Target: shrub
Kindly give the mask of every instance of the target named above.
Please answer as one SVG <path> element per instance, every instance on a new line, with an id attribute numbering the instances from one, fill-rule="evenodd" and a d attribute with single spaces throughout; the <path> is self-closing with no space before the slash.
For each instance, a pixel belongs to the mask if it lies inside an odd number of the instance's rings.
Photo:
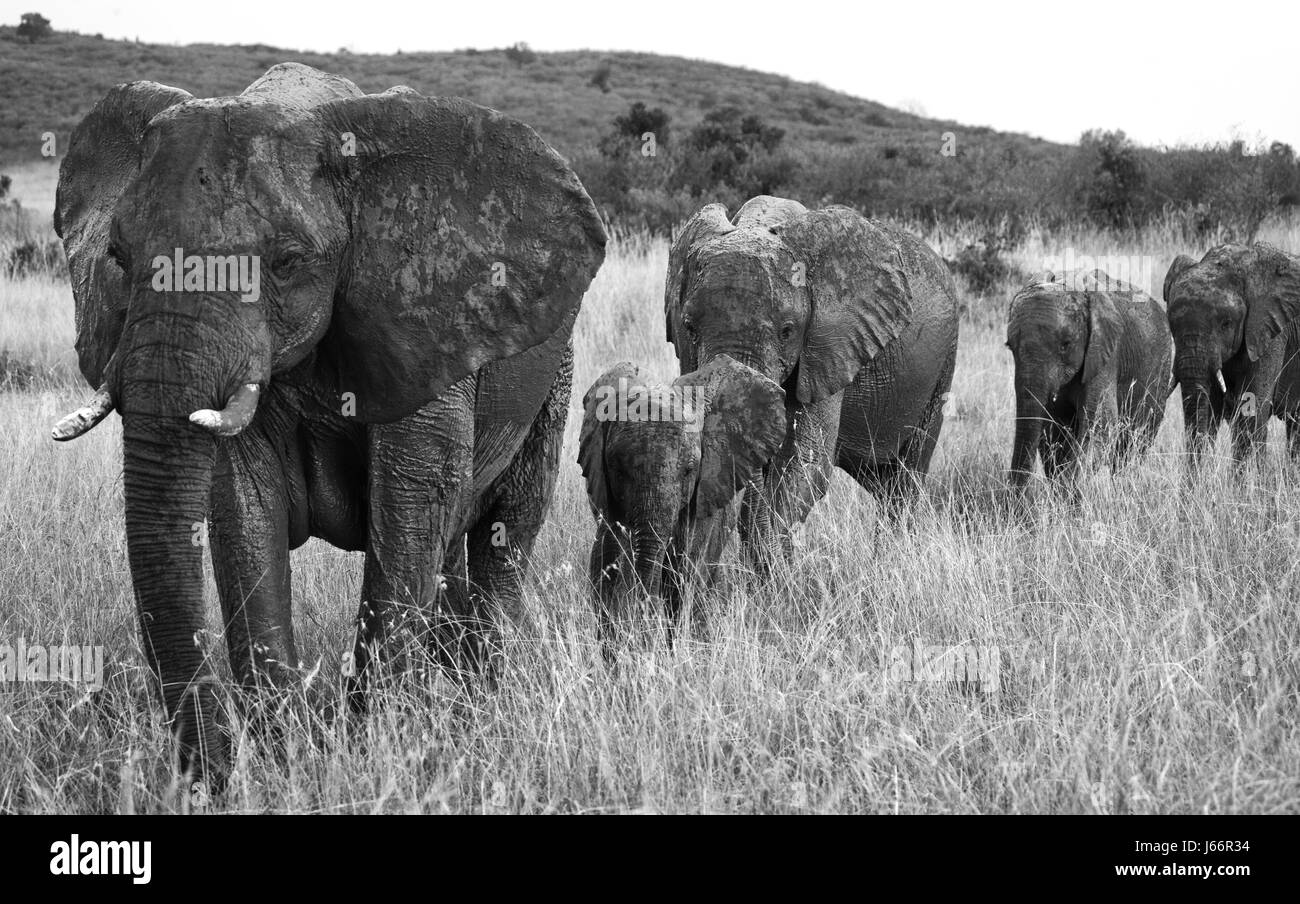
<path id="1" fill-rule="evenodd" d="M 633 149 L 639 154 L 646 133 L 653 134 L 656 148 L 668 145 L 670 116 L 661 108 L 648 109 L 643 102 L 634 102 L 626 114 L 615 117 L 611 130 L 599 142 L 598 149 L 604 156 L 617 157 Z"/>
<path id="2" fill-rule="evenodd" d="M 32 43 L 49 38 L 54 34 L 50 21 L 37 12 L 22 14 L 20 23 L 15 31 L 18 37 Z"/>
<path id="3" fill-rule="evenodd" d="M 1004 255 L 1018 246 L 1024 237 L 1024 228 L 1014 221 L 1005 221 L 997 228 L 987 230 L 982 238 L 963 247 L 953 259 L 946 261 L 951 272 L 965 281 L 972 294 L 983 295 L 1000 288 L 1009 282 L 1023 282 L 1027 277 L 1020 269 L 1007 261 Z"/>
<path id="4" fill-rule="evenodd" d="M 56 239 L 42 240 L 30 239 L 10 248 L 4 263 L 4 274 L 11 278 L 37 274 L 67 274 L 66 260 L 62 244 Z"/>
<path id="5" fill-rule="evenodd" d="M 1089 164 L 1090 176 L 1079 193 L 1079 199 L 1092 219 L 1100 225 L 1114 227 L 1138 224 L 1144 216 L 1143 194 L 1146 183 L 1146 169 L 1140 152 L 1122 131 L 1104 132 L 1092 130 L 1081 136 L 1079 154 Z"/>
<path id="6" fill-rule="evenodd" d="M 537 59 L 537 55 L 526 42 L 521 41 L 505 49 L 505 56 L 512 62 L 520 66 L 533 63 Z"/>
<path id="7" fill-rule="evenodd" d="M 607 61 L 603 61 L 597 68 L 590 79 L 589 84 L 597 88 L 603 93 L 609 93 L 610 89 L 609 80 L 612 74 L 612 65 Z"/>

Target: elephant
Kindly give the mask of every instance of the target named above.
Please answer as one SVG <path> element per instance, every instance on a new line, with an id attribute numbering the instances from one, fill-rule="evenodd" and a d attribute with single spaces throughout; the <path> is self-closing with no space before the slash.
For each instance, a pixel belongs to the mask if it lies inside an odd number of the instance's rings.
<path id="1" fill-rule="evenodd" d="M 313 537 L 366 555 L 356 640 L 345 669 L 356 704 L 380 661 L 397 669 L 413 640 L 470 669 L 490 652 L 497 615 L 518 613 L 522 571 L 553 494 L 571 385 L 572 329 L 582 298 L 604 257 L 605 233 L 594 205 L 566 163 L 525 124 L 457 98 L 426 97 L 406 87 L 366 95 L 348 80 L 295 63 L 274 66 L 238 96 L 203 99 L 147 80 L 118 85 L 99 101 L 75 130 L 59 174 L 54 224 L 68 255 L 75 302 L 79 366 L 95 395 L 53 428 L 58 441 L 81 435 L 115 409 L 122 418 L 126 541 L 143 646 L 176 738 L 181 769 L 219 788 L 229 771 L 230 749 L 204 636 L 203 535 L 205 522 L 236 688 L 302 686 L 292 619 L 289 552 Z"/>
<path id="2" fill-rule="evenodd" d="M 578 456 L 597 528 L 591 551 L 589 576 L 598 602 L 602 638 L 608 650 L 631 595 L 639 591 L 664 599 L 670 626 L 678 619 L 684 581 L 692 575 L 707 585 L 715 580 L 717 566 L 736 521 L 739 494 L 779 449 L 786 435 L 784 393 L 777 383 L 722 354 L 697 371 L 680 376 L 667 386 L 647 382 L 638 366 L 622 362 L 600 376 L 584 396 L 584 416 Z"/>
<path id="3" fill-rule="evenodd" d="M 1081 455 L 1100 432 L 1113 432 L 1112 469 L 1150 448 L 1163 418 L 1166 401 L 1172 392 L 1172 345 L 1166 315 L 1160 303 L 1144 292 L 1099 270 L 1042 274 L 1014 296 L 1008 313 L 1007 344 L 1014 358 L 1016 422 L 1010 477 L 1012 486 L 1023 489 L 1031 476 L 1036 451 L 1041 457 L 1048 480 L 1076 476 Z"/>
<path id="4" fill-rule="evenodd" d="M 1230 424 L 1234 459 L 1240 463 L 1266 442 L 1268 420 L 1274 415 L 1284 420 L 1290 457 L 1300 453 L 1300 258 L 1263 243 L 1252 245 L 1224 244 L 1208 250 L 1199 262 L 1186 255 L 1178 255 L 1167 273 L 1163 289 L 1175 347 L 1174 377 L 1181 388 L 1190 475 L 1196 470 L 1226 417 Z"/>
<path id="5" fill-rule="evenodd" d="M 886 515 L 895 515 L 917 494 L 939 436 L 956 358 L 958 313 L 955 283 L 942 260 L 920 238 L 837 205 L 814 211 L 791 199 L 758 196 L 745 203 L 730 220 L 722 204 L 709 204 L 687 221 L 671 247 L 665 293 L 666 333 L 686 374 L 726 354 L 776 382 L 785 390 L 786 434 L 781 448 L 743 494 L 739 527 L 746 555 L 764 573 L 776 556 L 791 557 L 792 530 L 824 495 L 837 465 L 878 498 Z"/>

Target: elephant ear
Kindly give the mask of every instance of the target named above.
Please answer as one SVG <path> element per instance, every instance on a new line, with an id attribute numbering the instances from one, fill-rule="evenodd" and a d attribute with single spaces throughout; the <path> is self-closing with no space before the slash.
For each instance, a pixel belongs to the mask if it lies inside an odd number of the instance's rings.
<path id="1" fill-rule="evenodd" d="M 620 381 L 625 388 L 640 384 L 639 369 L 629 362 L 620 362 L 600 376 L 587 391 L 583 398 L 584 415 L 579 441 L 578 462 L 586 482 L 588 497 L 594 514 L 610 521 L 614 520 L 611 506 L 612 500 L 605 474 L 604 451 L 608 424 L 617 418 Z"/>
<path id="2" fill-rule="evenodd" d="M 108 255 L 112 216 L 117 202 L 140 168 L 143 133 L 151 120 L 166 108 L 193 98 L 188 92 L 147 81 L 139 81 L 111 88 L 72 132 L 67 152 L 60 166 L 54 213 L 54 231 L 63 240 L 74 296 L 77 351 L 81 373 L 92 386 L 102 385 L 106 366 L 118 344 L 130 295 L 123 272 Z"/>
<path id="3" fill-rule="evenodd" d="M 1083 380 L 1086 385 L 1098 376 L 1116 353 L 1123 328 L 1122 319 L 1112 299 L 1105 292 L 1087 292 L 1089 332 L 1083 367 Z"/>
<path id="4" fill-rule="evenodd" d="M 1245 329 L 1245 343 L 1249 359 L 1256 362 L 1269 343 L 1300 316 L 1300 259 L 1267 245 L 1259 244 L 1254 247 L 1245 276 L 1247 311 Z"/>
<path id="5" fill-rule="evenodd" d="M 1195 260 L 1187 255 L 1179 254 L 1175 259 L 1168 270 L 1163 284 L 1162 297 L 1167 304 L 1170 299 L 1170 292 L 1172 287 L 1182 273 L 1196 264 Z"/>
<path id="6" fill-rule="evenodd" d="M 701 387 L 705 397 L 700 439 L 701 454 L 694 506 L 695 517 L 703 518 L 726 506 L 747 483 L 756 479 L 784 442 L 787 430 L 784 392 L 777 383 L 725 355 L 720 355 L 699 371 L 679 377 L 674 383 L 674 388 Z"/>
<path id="7" fill-rule="evenodd" d="M 380 94 L 330 101 L 316 107 L 323 130 L 322 167 L 333 182 L 351 234 L 328 331 L 317 349 L 317 378 L 337 393 L 352 393 L 359 420 L 385 423 L 408 415 L 484 364 L 523 352 L 573 324 L 583 296 L 603 260 L 606 236 L 596 208 L 565 161 L 527 126 L 497 112 L 457 98 L 429 98 L 404 87 Z M 355 154 L 345 154 L 345 132 L 355 140 Z"/>
<path id="8" fill-rule="evenodd" d="M 691 259 L 694 251 L 711 239 L 730 232 L 735 228 L 728 219 L 725 206 L 716 203 L 705 206 L 684 225 L 671 246 L 665 288 L 665 325 L 667 341 L 673 344 L 683 373 L 694 371 L 696 366 L 695 350 L 687 338 L 681 322 L 683 299 L 695 264 Z"/>
<path id="9" fill-rule="evenodd" d="M 811 300 L 811 313 L 798 366 L 796 389 L 799 403 L 815 403 L 842 391 L 856 376 L 863 365 L 875 357 L 900 334 L 911 315 L 911 293 L 905 264 L 897 237 L 848 208 L 832 206 L 773 228 L 803 267 Z"/>

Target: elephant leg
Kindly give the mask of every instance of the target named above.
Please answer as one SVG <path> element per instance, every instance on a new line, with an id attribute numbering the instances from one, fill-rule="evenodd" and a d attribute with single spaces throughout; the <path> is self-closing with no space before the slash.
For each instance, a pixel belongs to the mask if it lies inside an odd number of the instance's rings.
<path id="1" fill-rule="evenodd" d="M 783 445 L 765 469 L 761 479 L 750 484 L 745 491 L 741 511 L 741 538 L 747 560 L 762 574 L 767 573 L 772 557 L 783 556 L 788 563 L 793 555 L 792 530 L 806 519 L 815 504 L 825 496 L 836 464 L 836 451 L 843 393 L 839 393 L 813 405 L 795 406 L 789 410 L 788 420 L 793 426 Z"/>
<path id="2" fill-rule="evenodd" d="M 1254 415 L 1244 415 L 1238 408 L 1238 413 L 1230 420 L 1233 458 L 1239 467 L 1254 453 L 1261 453 L 1266 449 L 1268 421 L 1271 414 L 1271 402 L 1257 400 Z"/>
<path id="3" fill-rule="evenodd" d="M 1145 428 L 1125 422 L 1116 427 L 1113 442 L 1111 447 L 1110 462 L 1112 474 L 1116 473 L 1126 466 L 1144 448 L 1145 438 Z"/>
<path id="4" fill-rule="evenodd" d="M 1045 477 L 1049 481 L 1058 479 L 1062 472 L 1072 463 L 1073 457 L 1069 436 L 1062 426 L 1054 421 L 1050 421 L 1044 425 L 1039 450 Z"/>
<path id="5" fill-rule="evenodd" d="M 364 688 L 378 664 L 392 674 L 407 670 L 427 652 L 436 623 L 444 557 L 450 541 L 458 532 L 466 488 L 472 485 L 475 377 L 468 378 L 415 413 L 396 422 L 369 427 L 369 504 L 366 558 L 354 656 L 354 674 L 351 699 L 355 708 L 363 705 Z"/>
<path id="6" fill-rule="evenodd" d="M 928 473 L 930 465 L 943 425 L 945 404 L 950 395 L 951 382 L 955 370 L 956 346 L 955 339 L 947 362 L 934 391 L 922 415 L 918 429 L 910 436 L 900 456 L 906 467 L 919 478 L 924 478 Z"/>
<path id="7" fill-rule="evenodd" d="M 527 619 L 522 597 L 522 587 L 536 539 L 544 524 L 558 476 L 571 381 L 571 369 L 565 365 L 555 377 L 551 390 L 541 407 L 520 450 L 495 483 L 493 500 L 469 531 L 467 541 L 469 583 L 475 590 L 473 610 L 463 615 L 479 645 L 475 650 L 461 649 L 470 666 L 479 670 L 486 664 L 485 656 L 495 655 L 499 632 L 495 626 L 504 618 L 523 628 Z"/>
<path id="8" fill-rule="evenodd" d="M 904 512 L 909 501 L 916 497 L 917 487 L 916 477 L 899 459 L 893 458 L 885 462 L 876 462 L 869 456 L 847 449 L 841 449 L 838 456 L 838 465 L 878 502 L 881 519 L 893 524 Z"/>
<path id="9" fill-rule="evenodd" d="M 1285 412 L 1284 419 L 1289 457 L 1294 461 L 1300 458 L 1300 410 L 1292 410 Z"/>
<path id="10" fill-rule="evenodd" d="M 283 465 L 263 430 L 252 429 L 219 444 L 211 494 L 210 544 L 232 670 L 237 683 L 251 689 L 265 681 L 276 687 L 287 687 L 297 683 L 299 666 L 291 615 L 291 586 L 289 552 L 289 500 Z"/>
<path id="11" fill-rule="evenodd" d="M 439 600 L 440 610 L 450 614 L 452 623 L 458 623 L 473 612 L 475 590 L 468 575 L 467 536 L 463 534 L 453 540 L 449 546 L 443 564 L 443 585 Z M 439 638 L 439 648 L 440 660 L 444 667 L 456 669 L 457 656 L 452 655 L 453 645 L 443 644 L 444 638 Z"/>
<path id="12" fill-rule="evenodd" d="M 772 560 L 778 549 L 785 553 L 784 539 L 788 534 L 777 527 L 772 506 L 765 493 L 763 484 L 757 481 L 747 485 L 743 495 L 738 529 L 744 561 L 761 577 L 766 577 L 771 572 Z"/>
<path id="13" fill-rule="evenodd" d="M 661 584 L 663 595 L 664 612 L 666 616 L 666 633 L 668 646 L 672 647 L 677 632 L 685 597 L 689 565 L 684 554 L 677 543 L 670 543 L 665 555 Z"/>
<path id="14" fill-rule="evenodd" d="M 603 520 L 599 523 L 590 554 L 589 577 L 593 587 L 597 606 L 598 638 L 606 663 L 613 663 L 618 637 L 618 624 L 622 614 L 620 605 L 623 600 L 621 589 L 624 582 L 621 573 L 625 569 L 629 569 L 629 577 L 633 566 L 629 541 L 621 542 L 616 529 Z"/>
<path id="15" fill-rule="evenodd" d="M 673 547 L 674 557 L 670 559 L 669 587 L 678 593 L 677 612 L 686 603 L 686 596 L 683 592 L 688 585 L 692 592 L 688 626 L 683 624 L 683 630 L 689 629 L 702 638 L 708 633 L 711 600 L 708 592 L 718 583 L 722 570 L 722 558 L 731 535 L 736 531 L 742 500 L 738 495 L 724 508 L 707 517 L 686 525 Z M 673 611 L 674 618 L 680 617 Z"/>
<path id="16" fill-rule="evenodd" d="M 943 424 L 943 409 L 948 383 L 946 379 L 934 393 L 921 419 L 921 426 L 912 431 L 900 450 L 897 460 L 878 470 L 877 479 L 880 489 L 877 495 L 882 504 L 882 513 L 889 522 L 895 523 L 920 495 Z"/>

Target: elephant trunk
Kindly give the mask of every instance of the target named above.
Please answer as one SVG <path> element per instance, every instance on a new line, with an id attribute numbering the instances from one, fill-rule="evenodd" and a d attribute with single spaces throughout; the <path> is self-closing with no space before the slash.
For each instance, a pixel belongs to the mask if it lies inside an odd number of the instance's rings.
<path id="1" fill-rule="evenodd" d="M 1035 456 L 1039 448 L 1044 427 L 1050 415 L 1044 402 L 1050 393 L 1017 380 L 1016 401 L 1016 422 L 1010 473 L 1010 482 L 1013 487 L 1022 488 L 1027 484 L 1032 474 Z"/>
<path id="2" fill-rule="evenodd" d="M 640 525 L 632 531 L 631 542 L 632 553 L 638 582 L 647 594 L 654 596 L 660 594 L 662 583 L 662 573 L 666 550 L 667 540 L 660 532 L 648 525 Z"/>
<path id="3" fill-rule="evenodd" d="M 1189 469 L 1195 471 L 1199 466 L 1205 453 L 1212 444 L 1222 417 L 1224 394 L 1218 380 L 1218 362 L 1196 354 L 1184 354 L 1177 357 L 1175 363 L 1175 378 L 1181 387 L 1184 423 Z"/>
<path id="4" fill-rule="evenodd" d="M 221 702 L 205 651 L 203 548 L 206 532 L 205 524 L 216 449 L 212 435 L 182 418 L 162 418 L 141 414 L 128 414 L 123 417 L 125 518 L 129 559 L 144 650 L 150 667 L 159 682 L 165 710 L 178 741 L 182 770 L 219 787 L 228 770 L 227 744 L 222 729 Z"/>
<path id="5" fill-rule="evenodd" d="M 1189 468 L 1198 469 L 1205 454 L 1212 445 L 1221 417 L 1223 391 L 1215 382 L 1202 379 L 1195 382 L 1181 381 L 1186 444 L 1189 455 Z"/>
<path id="6" fill-rule="evenodd" d="M 746 484 L 741 505 L 739 528 L 742 550 L 751 567 L 761 576 L 768 575 L 777 557 L 784 553 L 784 545 L 774 513 L 774 508 L 767 492 L 766 482 L 762 477 Z"/>

